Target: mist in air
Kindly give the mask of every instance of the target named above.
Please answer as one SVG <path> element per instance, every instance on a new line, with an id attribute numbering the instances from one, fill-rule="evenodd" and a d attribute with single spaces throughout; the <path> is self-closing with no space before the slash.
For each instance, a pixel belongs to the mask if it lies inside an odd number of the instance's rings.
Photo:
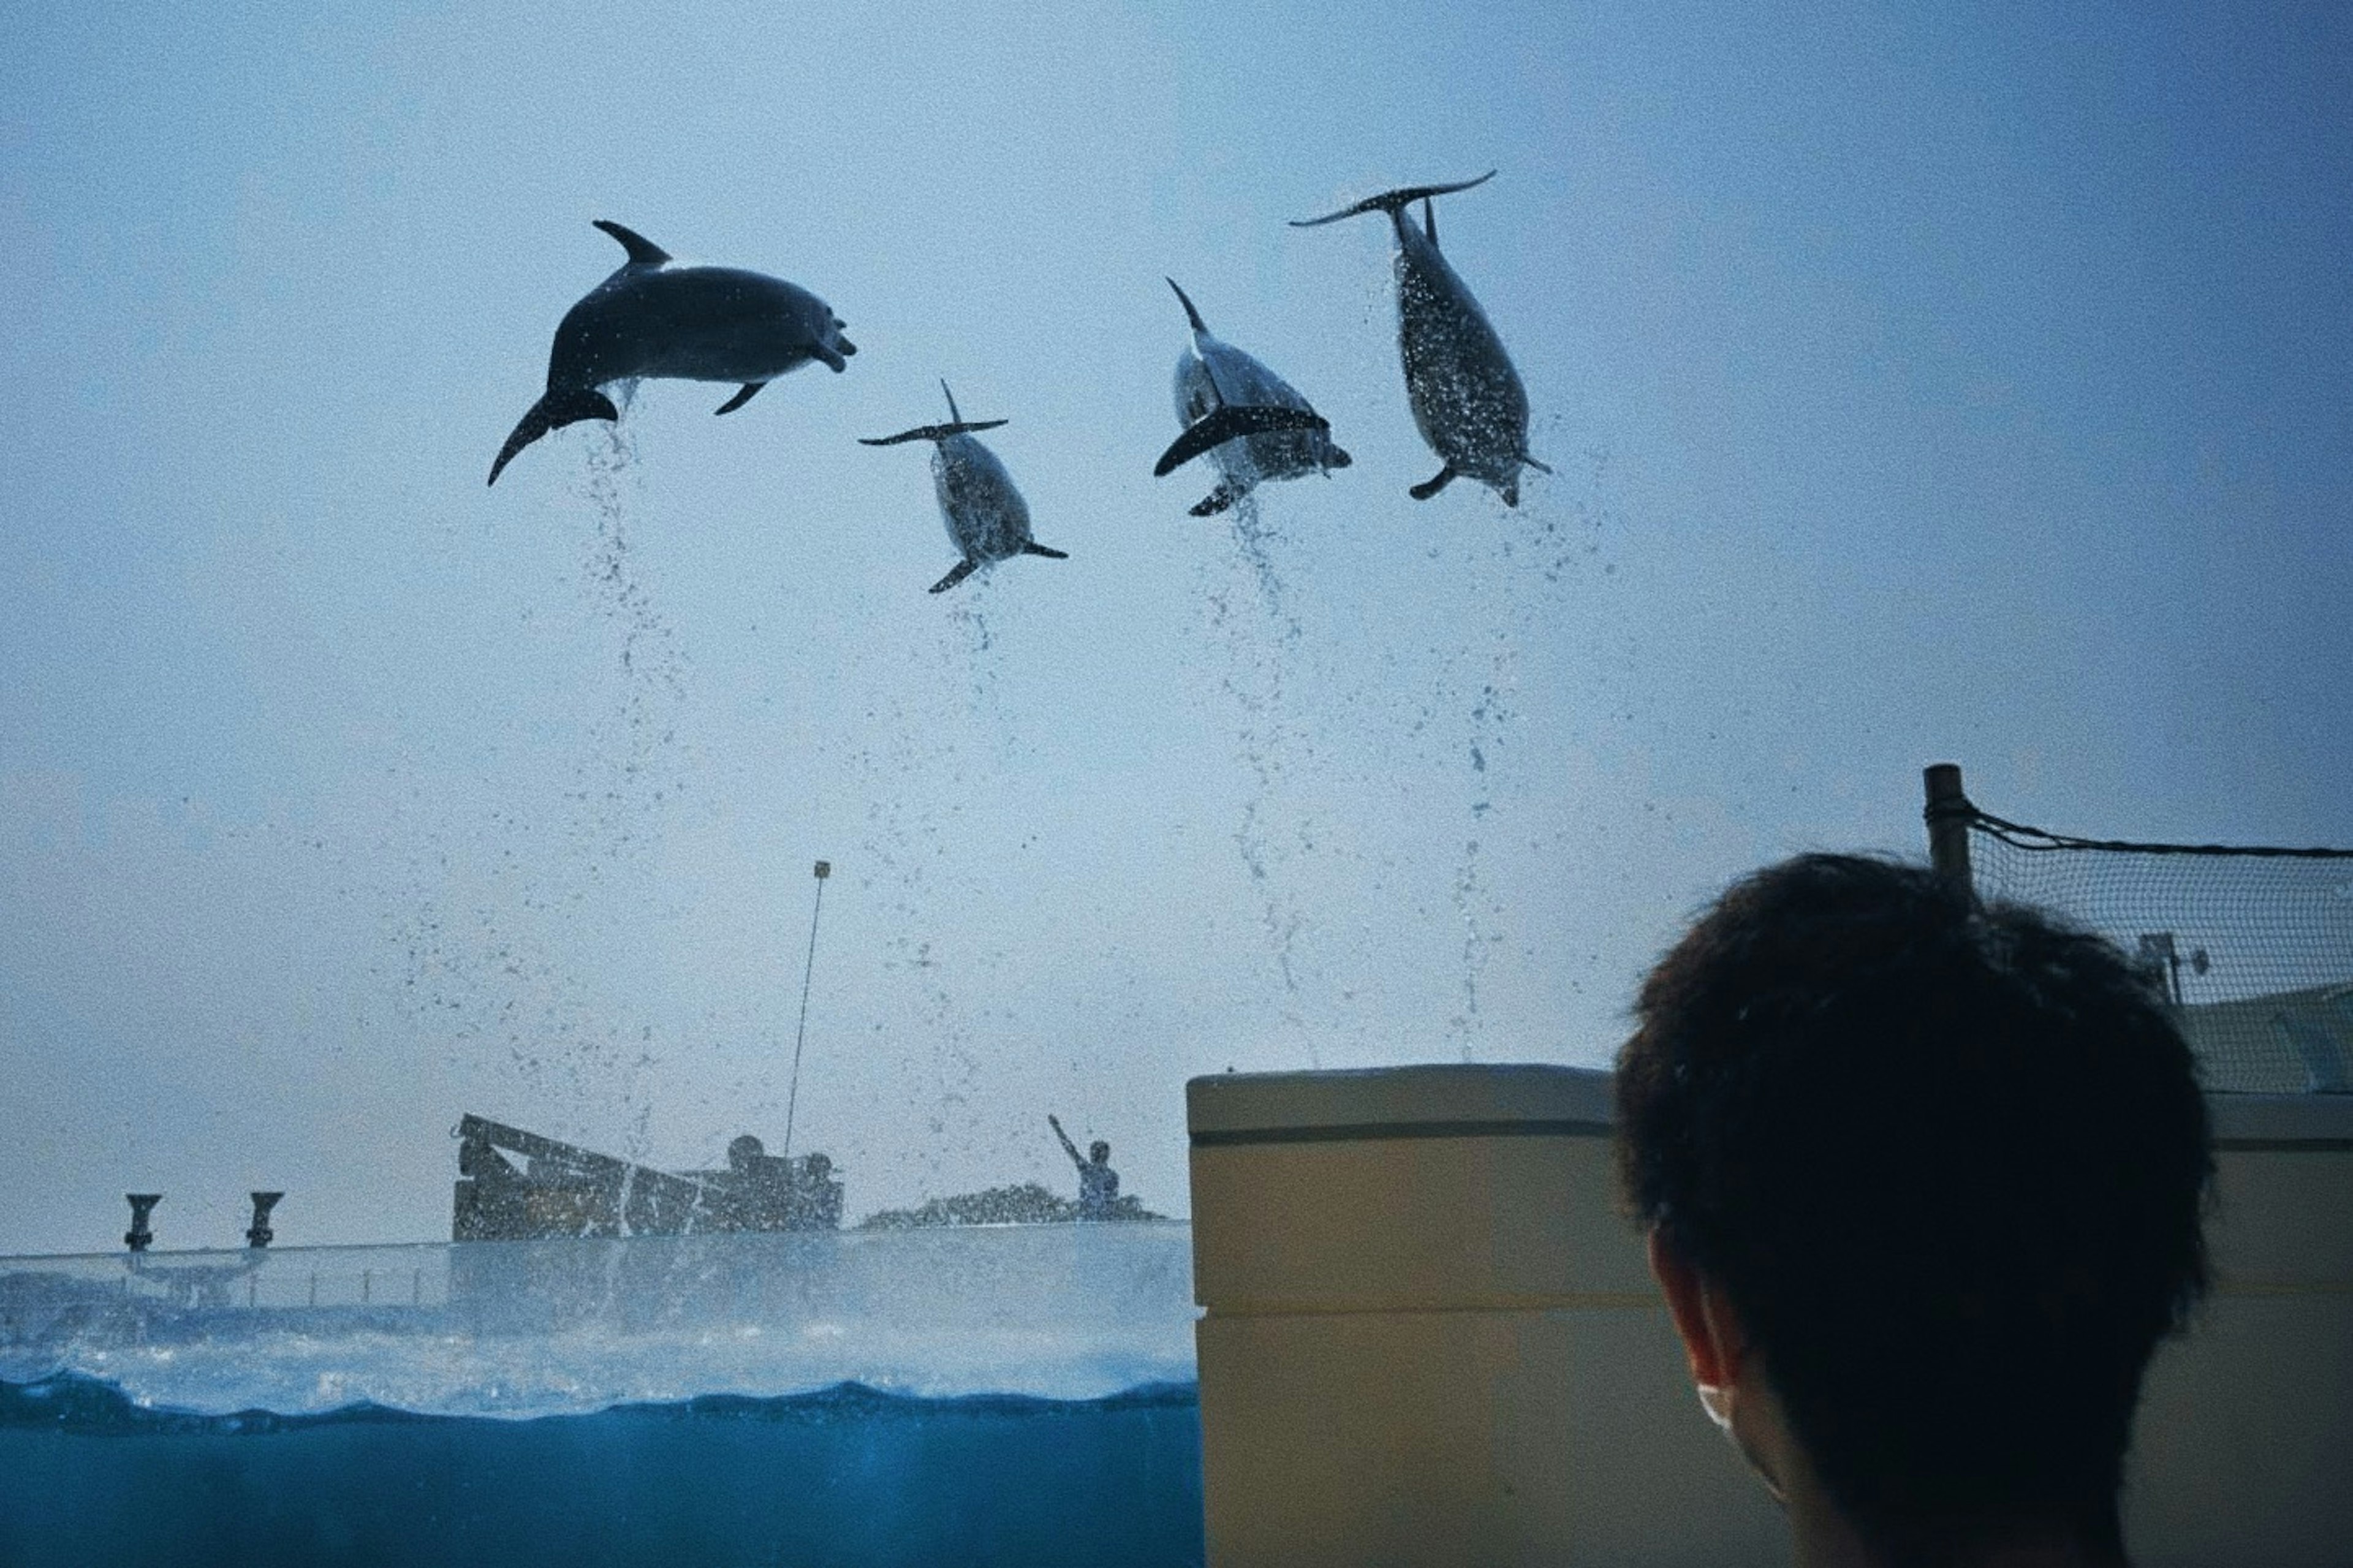
<path id="1" fill-rule="evenodd" d="M 1838 5 L 1767 21 L 1674 6 L 739 8 L 671 26 L 594 2 L 459 17 L 436 7 L 15 17 L 0 73 L 0 354 L 15 395 L 0 507 L 0 1252 L 105 1250 L 129 1189 L 160 1191 L 163 1246 L 233 1245 L 251 1187 L 280 1188 L 287 1244 L 444 1235 L 464 1110 L 670 1168 L 714 1165 L 737 1132 L 781 1141 L 818 858 L 830 861 L 793 1136 L 841 1168 L 850 1215 L 1070 1172 L 1044 1118 L 1112 1143 L 1125 1193 L 1185 1212 L 1182 1080 L 1197 1073 L 1443 1059 L 1605 1061 L 1638 974 L 1701 899 L 1760 859 L 1808 847 L 1920 851 L 1918 769 L 1950 759 L 2003 816 L 2114 837 L 2353 843 L 2343 710 L 2353 584 L 2346 22 L 2328 11 L 2286 25 L 2186 6 L 2116 20 Z M 678 255 L 790 279 L 839 312 L 857 356 L 794 373 L 721 419 L 724 386 L 656 379 L 609 387 L 621 416 L 555 429 L 482 484 L 504 436 L 543 391 L 555 323 L 624 258 L 599 217 Z M 1517 507 L 1472 479 L 1411 500 L 1435 471 L 1400 376 L 1388 219 L 1290 227 L 1390 187 L 1472 179 L 1436 205 L 1441 246 L 1510 351 L 1531 406 Z M 1354 460 L 1189 516 L 1219 478 L 1207 461 L 1155 480 L 1187 320 L 1163 278 L 1308 400 Z M 1064 561 L 1018 555 L 930 595 L 955 563 L 922 446 L 858 444 L 942 418 L 944 378 Z"/>

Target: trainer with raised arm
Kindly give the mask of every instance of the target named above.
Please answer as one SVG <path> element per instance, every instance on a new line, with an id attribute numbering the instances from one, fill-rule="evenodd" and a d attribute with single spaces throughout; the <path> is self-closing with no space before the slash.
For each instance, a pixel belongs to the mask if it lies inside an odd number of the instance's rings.
<path id="1" fill-rule="evenodd" d="M 1050 1113 L 1048 1120 L 1061 1144 L 1078 1170 L 1080 1187 L 1077 1218 L 1083 1221 L 1106 1221 L 1114 1218 L 1119 1183 L 1117 1173 L 1108 1164 L 1110 1144 L 1099 1139 L 1091 1143 L 1087 1156 L 1082 1158 L 1055 1115 Z"/>
<path id="2" fill-rule="evenodd" d="M 2180 1328 L 2208 1282 L 2201 1215 L 2212 1178 L 2208 1119 L 2189 1049 L 2155 988 L 2108 942 L 2020 905 L 1987 905 L 1926 868 L 1851 857 L 1809 854 L 1754 874 L 1727 891 L 1645 980 L 1616 1077 L 1622 1176 L 1704 1407 L 1787 1510 L 1799 1568 L 2123 1564 L 2118 1493 L 2143 1374 L 2158 1342 Z"/>

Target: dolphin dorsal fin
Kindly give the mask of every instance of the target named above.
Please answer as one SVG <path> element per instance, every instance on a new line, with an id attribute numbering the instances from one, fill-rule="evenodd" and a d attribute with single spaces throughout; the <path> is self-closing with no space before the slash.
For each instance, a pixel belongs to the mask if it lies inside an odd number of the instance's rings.
<path id="1" fill-rule="evenodd" d="M 1198 311 L 1184 290 L 1170 279 L 1165 279 L 1174 291 L 1185 309 L 1191 329 L 1197 333 L 1208 333 L 1208 330 Z"/>
<path id="2" fill-rule="evenodd" d="M 594 226 L 610 236 L 625 247 L 631 265 L 659 265 L 673 259 L 670 254 L 628 227 L 609 220 L 594 220 Z"/>
<path id="3" fill-rule="evenodd" d="M 952 424 L 961 425 L 963 422 L 952 393 L 942 377 L 941 385 L 949 407 Z"/>
<path id="4" fill-rule="evenodd" d="M 1438 245 L 1434 212 L 1434 203 L 1425 196 L 1422 204 L 1425 235 L 1434 249 Z"/>

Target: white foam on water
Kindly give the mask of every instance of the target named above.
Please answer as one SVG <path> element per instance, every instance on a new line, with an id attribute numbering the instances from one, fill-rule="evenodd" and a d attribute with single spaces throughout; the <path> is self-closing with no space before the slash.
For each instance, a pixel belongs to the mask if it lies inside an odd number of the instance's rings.
<path id="1" fill-rule="evenodd" d="M 0 1377 L 21 1383 L 67 1371 L 108 1381 L 141 1405 L 219 1415 L 255 1409 L 301 1415 L 369 1403 L 427 1415 L 533 1416 L 726 1394 L 775 1398 L 852 1382 L 925 1398 L 999 1393 L 1077 1401 L 1194 1377 L 1189 1226 L 1146 1224 L 981 1226 L 922 1230 L 541 1241 L 0 1260 Z"/>

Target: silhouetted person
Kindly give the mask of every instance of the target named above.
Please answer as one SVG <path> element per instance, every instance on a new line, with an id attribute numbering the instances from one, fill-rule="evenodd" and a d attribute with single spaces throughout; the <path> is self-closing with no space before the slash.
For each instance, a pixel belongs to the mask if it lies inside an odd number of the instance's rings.
<path id="1" fill-rule="evenodd" d="M 1091 1143 L 1087 1157 L 1082 1158 L 1055 1116 L 1050 1113 L 1049 1122 L 1079 1172 L 1078 1219 L 1096 1221 L 1113 1219 L 1119 1184 L 1117 1173 L 1107 1163 L 1111 1146 L 1101 1139 Z"/>
<path id="2" fill-rule="evenodd" d="M 797 1228 L 837 1228 L 839 1223 L 843 1194 L 842 1184 L 833 1178 L 830 1157 L 821 1152 L 813 1152 L 801 1158 L 799 1172 L 793 1176 L 794 1194 L 791 1222 Z"/>
<path id="3" fill-rule="evenodd" d="M 1731 888 L 1646 979 L 1616 1079 L 1622 1174 L 1704 1406 L 1788 1509 L 1799 1564 L 2121 1564 L 2118 1488 L 2143 1373 L 2158 1342 L 2179 1328 L 2208 1280 L 2200 1213 L 2212 1177 L 2208 1123 L 2190 1055 L 2156 989 L 2110 944 L 2018 905 L 1983 906 L 1925 868 L 1820 854 L 1770 867 Z"/>

